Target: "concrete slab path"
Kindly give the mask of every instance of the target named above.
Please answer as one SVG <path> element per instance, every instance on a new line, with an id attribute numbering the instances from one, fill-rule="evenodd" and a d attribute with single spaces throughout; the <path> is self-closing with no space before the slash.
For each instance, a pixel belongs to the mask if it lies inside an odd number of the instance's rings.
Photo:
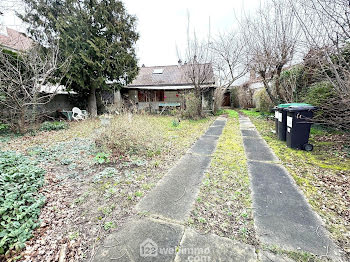
<path id="1" fill-rule="evenodd" d="M 141 213 L 146 213 L 147 217 L 140 218 L 131 220 L 121 229 L 108 236 L 99 248 L 91 261 L 170 261 L 229 261 L 246 262 L 257 261 L 257 256 L 254 247 L 225 238 L 213 235 L 202 235 L 190 229 L 186 229 L 184 225 L 189 215 L 199 190 L 203 176 L 211 161 L 211 156 L 215 151 L 217 142 L 226 124 L 226 118 L 220 116 L 208 129 L 205 133 L 174 166 L 161 180 L 153 190 L 140 201 L 136 208 Z"/>
<path id="2" fill-rule="evenodd" d="M 246 154 L 248 161 L 248 167 L 251 179 L 251 187 L 253 194 L 254 222 L 256 226 L 258 237 L 264 244 L 278 246 L 283 249 L 290 250 L 310 252 L 320 256 L 328 256 L 336 261 L 340 261 L 339 253 L 337 248 L 331 240 L 328 233 L 325 229 L 321 220 L 311 208 L 292 178 L 269 147 L 265 141 L 258 133 L 248 117 L 240 116 L 240 125 Z"/>
<path id="3" fill-rule="evenodd" d="M 90 261 L 177 261 L 235 261 L 243 262 L 264 261 L 292 261 L 285 257 L 280 257 L 265 251 L 259 252 L 259 257 L 253 246 L 245 244 L 212 234 L 202 235 L 184 226 L 196 198 L 204 174 L 211 161 L 211 156 L 216 149 L 216 145 L 226 123 L 226 118 L 219 117 L 206 132 L 188 151 L 161 180 L 153 190 L 140 201 L 136 209 L 147 216 L 132 219 L 120 229 L 108 236 Z M 257 229 L 258 236 L 263 243 L 278 246 L 284 249 L 302 250 L 321 255 L 329 255 L 333 258 L 337 258 L 337 249 L 327 235 L 320 220 L 311 209 L 303 196 L 287 172 L 281 165 L 279 160 L 260 136 L 248 118 L 240 117 L 240 125 L 249 166 L 253 196 L 254 218 Z"/>

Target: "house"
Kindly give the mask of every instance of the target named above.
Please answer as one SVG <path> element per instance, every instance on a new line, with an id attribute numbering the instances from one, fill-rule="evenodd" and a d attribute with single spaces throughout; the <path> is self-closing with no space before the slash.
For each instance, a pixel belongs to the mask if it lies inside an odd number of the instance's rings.
<path id="1" fill-rule="evenodd" d="M 15 52 L 22 52 L 26 51 L 30 49 L 34 42 L 33 40 L 29 38 L 24 34 L 13 29 L 7 28 L 9 27 L 0 26 L 0 47 Z"/>
<path id="2" fill-rule="evenodd" d="M 51 114 L 59 110 L 71 110 L 74 106 L 69 99 L 71 95 L 75 95 L 75 92 L 68 92 L 64 86 L 60 85 L 54 85 L 49 83 L 40 87 L 40 95 L 45 96 L 53 96 L 49 102 L 45 104 L 38 105 L 36 108 L 39 113 Z M 24 34 L 8 27 L 0 26 L 0 49 L 7 50 L 17 53 L 23 53 L 29 50 L 34 45 L 34 41 L 28 37 Z"/>
<path id="3" fill-rule="evenodd" d="M 138 109 L 150 108 L 156 111 L 165 106 L 173 106 L 180 107 L 184 101 L 184 95 L 194 90 L 194 85 L 191 79 L 191 72 L 195 71 L 199 72 L 203 78 L 200 85 L 203 90 L 202 101 L 202 106 L 204 110 L 212 110 L 214 89 L 215 89 L 215 82 L 212 64 L 201 64 L 197 65 L 199 70 L 194 69 L 194 66 L 189 64 L 182 64 L 180 60 L 177 65 L 161 66 L 155 66 L 149 67 L 143 66 L 141 67 L 137 76 L 129 85 L 122 89 L 122 95 L 124 99 L 136 105 Z"/>

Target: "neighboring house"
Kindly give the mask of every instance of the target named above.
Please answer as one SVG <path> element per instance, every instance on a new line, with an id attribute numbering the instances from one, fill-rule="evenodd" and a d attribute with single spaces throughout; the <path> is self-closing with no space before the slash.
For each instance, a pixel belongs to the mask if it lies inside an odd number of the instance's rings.
<path id="1" fill-rule="evenodd" d="M 74 106 L 69 99 L 69 95 L 73 95 L 77 93 L 73 92 L 67 92 L 65 87 L 61 85 L 51 85 L 47 84 L 49 85 L 42 86 L 40 90 L 41 95 L 45 96 L 46 95 L 54 94 L 54 97 L 47 103 L 43 105 L 39 105 L 37 108 L 38 112 L 43 113 L 51 114 L 58 110 L 71 110 Z M 8 27 L 0 26 L 0 48 L 1 48 L 15 52 L 24 52 L 29 50 L 33 45 L 34 41 L 28 37 L 23 33 L 17 31 Z"/>
<path id="2" fill-rule="evenodd" d="M 34 42 L 33 40 L 29 38 L 24 34 L 13 29 L 8 28 L 6 27 L 0 26 L 0 47 L 16 52 L 23 52 L 29 49 L 30 49 Z"/>
<path id="3" fill-rule="evenodd" d="M 224 94 L 222 106 L 227 107 L 236 107 L 241 106 L 239 100 L 246 100 L 243 97 L 252 99 L 254 93 L 264 88 L 264 85 L 261 77 L 256 74 L 253 70 L 251 70 L 248 78 L 244 81 L 239 84 L 233 85 L 228 88 Z M 237 93 L 240 97 L 232 97 L 232 91 L 235 90 L 240 91 Z M 253 104 L 253 101 L 250 103 L 246 102 L 242 102 L 246 105 L 250 104 Z M 242 94 L 247 94 L 245 95 Z"/>
<path id="4" fill-rule="evenodd" d="M 191 66 L 187 64 L 182 64 L 180 60 L 178 65 L 146 67 L 142 66 L 139 71 L 138 75 L 131 84 L 122 89 L 122 96 L 130 102 L 135 104 L 139 109 L 150 108 L 150 107 L 154 110 L 158 110 L 162 107 L 167 106 L 179 106 L 183 104 L 185 94 L 194 90 L 194 86 L 189 77 L 189 70 Z M 201 86 L 204 90 L 202 100 L 203 101 L 202 105 L 205 110 L 212 110 L 213 97 L 215 86 L 215 81 L 213 71 L 211 64 L 204 64 L 198 65 L 208 69 L 205 79 Z"/>
<path id="5" fill-rule="evenodd" d="M 251 91 L 256 92 L 254 91 L 259 90 L 263 88 L 264 88 L 264 86 L 263 81 L 261 77 L 256 75 L 255 71 L 251 70 L 250 72 L 250 76 L 249 80 L 242 84 L 242 86 L 244 86 L 248 87 Z"/>

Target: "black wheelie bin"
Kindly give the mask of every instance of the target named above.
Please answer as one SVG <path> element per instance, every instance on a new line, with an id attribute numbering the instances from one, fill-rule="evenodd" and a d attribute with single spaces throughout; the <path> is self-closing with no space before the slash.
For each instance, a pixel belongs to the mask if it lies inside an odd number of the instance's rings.
<path id="1" fill-rule="evenodd" d="M 282 141 L 286 141 L 287 123 L 287 113 L 286 109 L 290 107 L 305 106 L 311 106 L 311 105 L 304 103 L 289 103 L 285 104 L 279 104 L 275 110 L 275 115 L 276 121 L 275 119 L 276 125 L 276 133 L 278 137 L 278 139 Z"/>
<path id="2" fill-rule="evenodd" d="M 313 145 L 309 144 L 309 140 L 310 130 L 312 123 L 312 119 L 314 111 L 318 109 L 314 106 L 308 105 L 302 106 L 292 106 L 285 109 L 287 116 L 286 122 L 287 122 L 286 142 L 288 147 L 298 149 L 309 151 L 313 151 Z"/>

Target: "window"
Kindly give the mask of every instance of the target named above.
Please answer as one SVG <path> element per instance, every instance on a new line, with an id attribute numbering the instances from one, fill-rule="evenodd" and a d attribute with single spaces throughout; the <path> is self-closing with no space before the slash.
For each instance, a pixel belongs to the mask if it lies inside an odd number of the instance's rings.
<path id="1" fill-rule="evenodd" d="M 154 69 L 153 74 L 163 74 L 164 69 L 162 68 L 158 68 L 160 69 Z"/>
<path id="2" fill-rule="evenodd" d="M 164 101 L 164 90 L 139 90 L 138 93 L 138 101 L 141 102 L 159 102 Z"/>

